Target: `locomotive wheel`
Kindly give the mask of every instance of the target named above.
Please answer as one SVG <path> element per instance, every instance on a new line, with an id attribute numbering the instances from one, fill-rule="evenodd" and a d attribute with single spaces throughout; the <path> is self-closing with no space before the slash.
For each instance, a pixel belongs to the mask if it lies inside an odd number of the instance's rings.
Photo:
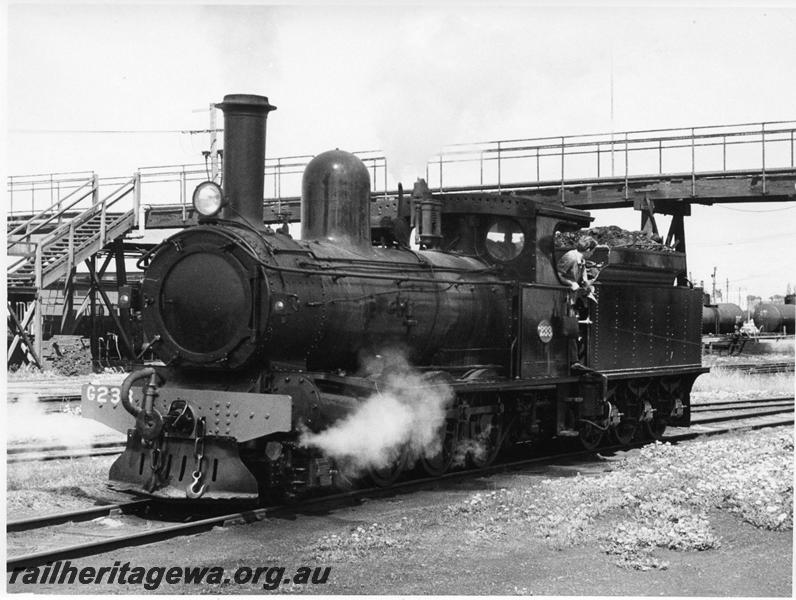
<path id="1" fill-rule="evenodd" d="M 502 437 L 502 428 L 499 419 L 491 415 L 482 415 L 474 420 L 471 424 L 471 432 L 470 441 L 474 447 L 468 452 L 468 460 L 471 465 L 476 468 L 482 468 L 491 465 L 497 457 L 500 449 Z"/>
<path id="2" fill-rule="evenodd" d="M 406 448 L 402 448 L 399 455 L 392 463 L 380 468 L 368 468 L 368 474 L 373 483 L 378 487 L 388 487 L 397 481 L 406 469 L 409 456 Z"/>
<path id="3" fill-rule="evenodd" d="M 652 420 L 644 423 L 644 429 L 647 436 L 653 440 L 660 440 L 667 427 L 667 423 L 665 419 L 654 417 Z"/>
<path id="4" fill-rule="evenodd" d="M 631 444 L 635 436 L 637 429 L 637 423 L 630 421 L 626 421 L 622 420 L 617 426 L 611 428 L 611 432 L 612 436 L 620 445 L 627 446 Z"/>
<path id="5" fill-rule="evenodd" d="M 430 457 L 422 454 L 419 460 L 420 466 L 423 472 L 430 477 L 436 477 L 440 476 L 449 470 L 454 460 L 455 440 L 455 422 L 451 421 L 446 421 L 445 426 L 440 429 L 439 433 L 441 446 L 439 451 L 435 455 Z"/>
<path id="6" fill-rule="evenodd" d="M 591 451 L 598 448 L 602 440 L 604 433 L 604 431 L 589 423 L 583 423 L 579 429 L 580 433 L 579 438 L 581 445 L 587 450 Z"/>
<path id="7" fill-rule="evenodd" d="M 358 478 L 356 469 L 346 461 L 342 461 L 336 463 L 336 471 L 333 477 L 333 488 L 342 492 L 350 491 L 356 487 Z"/>

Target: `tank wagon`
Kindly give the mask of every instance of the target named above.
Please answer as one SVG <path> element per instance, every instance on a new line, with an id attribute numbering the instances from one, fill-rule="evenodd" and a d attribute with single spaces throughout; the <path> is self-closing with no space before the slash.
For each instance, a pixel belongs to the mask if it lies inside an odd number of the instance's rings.
<path id="1" fill-rule="evenodd" d="M 737 305 L 733 303 L 720 303 L 716 304 L 702 306 L 702 333 L 708 335 L 730 334 L 733 333 L 742 326 L 744 319 L 744 311 Z"/>
<path id="2" fill-rule="evenodd" d="M 796 306 L 792 303 L 778 304 L 766 303 L 762 303 L 756 306 L 753 316 L 753 321 L 761 333 L 779 333 L 794 334 L 796 318 Z"/>
<path id="3" fill-rule="evenodd" d="M 607 434 L 624 444 L 638 436 L 659 437 L 668 425 L 690 425 L 690 387 L 703 369 L 700 350 L 702 291 L 674 283 L 686 271 L 685 254 L 598 248 L 603 269 L 593 291 L 597 301 L 577 301 L 556 274 L 555 232 L 581 229 L 591 222 L 589 213 L 513 194 L 432 194 L 421 179 L 410 194 L 399 193 L 392 213 L 372 219 L 369 173 L 357 157 L 337 149 L 318 155 L 307 167 L 303 178 L 301 240 L 263 224 L 263 171 L 267 114 L 275 108 L 261 95 L 227 95 L 220 107 L 225 116 L 223 187 L 204 181 L 193 193 L 199 222 L 164 240 L 144 258 L 139 298 L 144 336 L 163 363 L 132 372 L 121 387 L 84 385 L 83 415 L 127 433 L 127 447 L 109 471 L 112 487 L 168 498 L 253 500 L 271 495 L 300 495 L 349 484 L 352 463 L 379 485 L 389 485 L 412 467 L 435 477 L 465 461 L 475 465 L 490 464 L 502 448 L 558 436 L 577 437 L 586 448 L 596 448 Z M 371 406 L 371 429 L 393 424 L 398 417 L 384 390 L 411 392 L 415 410 L 410 430 L 432 429 L 432 441 L 395 440 L 387 463 L 361 463 L 358 455 L 307 443 L 307 437 L 334 430 Z M 413 226 L 421 249 L 411 249 L 408 233 Z M 361 430 L 344 441 L 371 434 Z M 423 411 L 433 400 L 439 411 Z"/>

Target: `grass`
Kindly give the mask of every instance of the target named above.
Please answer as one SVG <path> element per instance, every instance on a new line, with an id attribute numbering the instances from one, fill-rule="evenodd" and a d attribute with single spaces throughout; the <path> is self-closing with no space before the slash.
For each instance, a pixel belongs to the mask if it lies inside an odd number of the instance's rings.
<path id="1" fill-rule="evenodd" d="M 29 364 L 24 364 L 15 370 L 7 372 L 7 381 L 34 381 L 59 378 L 63 377 L 57 371 L 51 368 L 47 367 L 45 369 L 41 370 Z"/>
<path id="2" fill-rule="evenodd" d="M 30 490 L 51 491 L 93 486 L 106 480 L 110 464 L 115 457 L 97 457 L 69 460 L 12 463 L 7 466 L 7 491 L 26 491 Z"/>
<path id="3" fill-rule="evenodd" d="M 12 463 L 7 465 L 7 497 L 6 509 L 8 517 L 14 519 L 66 510 L 85 508 L 94 504 L 98 490 L 102 489 L 107 481 L 109 468 L 115 457 L 109 456 L 59 461 Z"/>
<path id="4" fill-rule="evenodd" d="M 751 374 L 714 367 L 710 373 L 701 375 L 697 378 L 693 387 L 693 392 L 717 395 L 735 394 L 739 395 L 782 396 L 792 395 L 794 391 L 794 377 L 792 373 L 757 374 Z"/>
<path id="5" fill-rule="evenodd" d="M 105 375 L 109 376 L 116 375 L 123 376 L 126 372 L 122 367 L 107 367 L 103 369 L 101 373 L 94 373 L 89 369 L 84 369 L 79 372 L 64 371 L 64 369 L 59 370 L 50 366 L 45 366 L 44 369 L 40 370 L 33 366 L 26 364 L 14 370 L 7 371 L 7 381 L 12 382 L 17 382 L 28 381 L 33 382 L 45 380 L 62 379 L 70 377 L 88 380 L 99 375 Z"/>

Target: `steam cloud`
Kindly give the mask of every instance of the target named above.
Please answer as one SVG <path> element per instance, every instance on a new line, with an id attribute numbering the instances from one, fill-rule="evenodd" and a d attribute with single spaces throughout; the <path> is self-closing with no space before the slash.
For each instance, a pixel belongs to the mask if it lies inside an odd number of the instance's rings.
<path id="1" fill-rule="evenodd" d="M 357 410 L 328 429 L 318 433 L 304 432 L 299 440 L 303 446 L 319 448 L 325 454 L 345 463 L 358 472 L 368 468 L 378 469 L 389 465 L 405 449 L 413 461 L 423 455 L 433 456 L 441 450 L 440 429 L 444 423 L 446 407 L 452 402 L 454 395 L 452 388 L 444 382 L 433 379 L 413 369 L 402 355 L 395 351 L 366 360 L 365 371 L 379 378 L 379 391 L 361 404 Z"/>
<path id="2" fill-rule="evenodd" d="M 48 412 L 47 403 L 40 402 L 35 394 L 22 395 L 17 402 L 9 404 L 7 411 L 8 429 L 7 446 L 16 446 L 32 444 L 53 445 L 79 448 L 88 447 L 94 442 L 102 440 L 122 440 L 122 435 L 97 422 L 85 419 L 73 411 Z"/>

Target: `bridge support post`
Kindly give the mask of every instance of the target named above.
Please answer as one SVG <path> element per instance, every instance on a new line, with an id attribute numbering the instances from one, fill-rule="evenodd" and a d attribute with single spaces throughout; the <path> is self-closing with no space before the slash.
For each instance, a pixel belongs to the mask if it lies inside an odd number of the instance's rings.
<path id="1" fill-rule="evenodd" d="M 119 315 L 117 326 L 124 341 L 125 348 L 129 359 L 135 360 L 135 351 L 130 324 L 130 309 L 126 308 L 118 307 Z M 123 237 L 120 237 L 113 241 L 113 246 L 115 258 L 117 292 L 127 284 L 124 246 Z M 113 308 L 109 306 L 112 315 L 113 313 Z"/>
<path id="2" fill-rule="evenodd" d="M 139 234 L 143 235 L 145 228 L 145 217 L 143 220 L 140 215 L 141 209 L 141 175 L 140 171 L 136 171 L 133 182 L 133 227 L 138 229 Z"/>
<path id="3" fill-rule="evenodd" d="M 15 336 L 8 353 L 9 361 L 15 349 L 16 349 L 17 343 L 21 341 L 26 350 L 28 356 L 39 369 L 43 368 L 39 358 L 41 354 L 36 352 L 34 348 L 34 344 L 30 339 L 25 331 L 30 314 L 26 316 L 21 323 L 18 319 L 11 303 L 7 302 L 7 309 Z M 31 314 L 35 311 L 36 301 L 34 300 L 30 309 Z"/>
<path id="4" fill-rule="evenodd" d="M 686 205 L 687 209 L 674 210 L 672 213 L 672 219 L 665 244 L 671 246 L 678 252 L 686 253 L 686 245 L 684 221 L 684 217 L 690 213 L 690 205 Z M 677 285 L 687 285 L 687 270 L 677 276 Z"/>
<path id="5" fill-rule="evenodd" d="M 681 212 L 672 215 L 672 221 L 666 239 L 666 245 L 673 246 L 676 251 L 686 253 L 686 247 L 684 221 L 684 214 Z"/>
<path id="6" fill-rule="evenodd" d="M 76 272 L 76 267 L 73 266 L 69 271 L 64 284 L 64 304 L 62 311 L 60 326 L 60 332 L 63 334 L 74 327 L 75 319 L 73 315 L 74 303 L 74 279 Z"/>
<path id="7" fill-rule="evenodd" d="M 91 333 L 90 338 L 90 351 L 92 356 L 92 360 L 99 361 L 100 357 L 100 353 L 96 313 L 97 308 L 96 297 L 96 286 L 93 278 L 91 278 L 89 292 L 90 328 Z M 95 272 L 96 262 L 96 254 L 87 259 L 86 263 L 91 273 Z"/>
<path id="8" fill-rule="evenodd" d="M 42 357 L 43 342 L 42 338 L 43 334 L 43 322 L 41 293 L 43 281 L 43 249 L 41 243 L 37 243 L 36 247 L 34 268 L 35 280 L 35 295 L 33 300 L 34 308 L 33 312 L 31 330 L 33 337 L 33 345 L 32 352 L 38 357 Z M 37 357 L 35 362 L 39 362 Z"/>
<path id="9" fill-rule="evenodd" d="M 119 333 L 125 348 L 125 354 L 130 358 L 134 358 L 134 350 L 125 328 L 120 321 L 109 298 L 101 286 L 101 281 L 96 272 L 92 261 L 88 266 L 91 279 L 92 289 L 92 293 L 98 293 L 109 313 Z M 95 331 L 94 325 L 92 323 L 92 330 Z"/>

